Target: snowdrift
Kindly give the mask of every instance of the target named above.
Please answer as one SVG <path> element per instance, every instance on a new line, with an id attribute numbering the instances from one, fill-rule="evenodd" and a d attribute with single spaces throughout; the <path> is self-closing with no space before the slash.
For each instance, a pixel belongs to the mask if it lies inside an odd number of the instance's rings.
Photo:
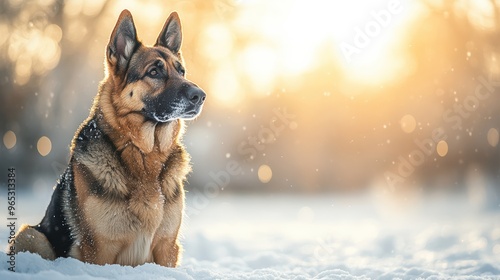
<path id="1" fill-rule="evenodd" d="M 379 197 L 355 197 L 317 196 L 309 197 L 273 195 L 269 196 L 235 196 L 219 195 L 185 220 L 183 242 L 185 250 L 182 266 L 176 268 L 167 268 L 152 264 L 133 267 L 114 265 L 101 266 L 84 263 L 71 258 L 48 261 L 29 253 L 21 253 L 15 257 L 16 272 L 9 272 L 8 255 L 0 254 L 0 279 L 232 279 L 500 279 L 500 206 L 486 207 L 460 196 L 443 199 L 436 198 L 407 201 L 398 205 Z M 19 216 L 19 223 L 36 223 L 41 217 L 49 197 L 41 199 L 31 195 L 19 195 L 21 203 L 18 208 L 25 210 Z M 1 228 L 0 235 L 2 247 L 7 243 L 7 228 Z"/>

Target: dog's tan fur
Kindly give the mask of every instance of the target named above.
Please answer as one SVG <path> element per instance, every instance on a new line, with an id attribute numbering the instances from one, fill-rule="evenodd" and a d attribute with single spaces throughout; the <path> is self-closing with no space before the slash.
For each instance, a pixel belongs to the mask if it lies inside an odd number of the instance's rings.
<path id="1" fill-rule="evenodd" d="M 123 59 L 129 57 L 128 67 L 136 69 L 140 73 L 146 72 L 150 61 L 161 61 L 170 71 L 182 63 L 181 55 L 162 46 L 148 47 L 141 44 L 128 46 L 131 42 L 116 41 L 125 44 L 123 57 L 107 52 L 106 76 L 101 83 L 89 117 L 77 132 L 71 146 L 70 173 L 77 197 L 65 196 L 65 199 L 75 199 L 75 209 L 64 208 L 64 214 L 76 240 L 67 255 L 89 263 L 102 264 L 138 265 L 149 262 L 172 267 L 178 265 L 182 249 L 178 239 L 184 207 L 184 194 L 183 183 L 190 169 L 189 157 L 180 141 L 184 131 L 184 124 L 182 118 L 167 122 L 148 122 L 140 112 L 144 109 L 143 99 L 161 94 L 172 80 L 165 83 L 146 78 L 127 82 L 123 67 Z M 17 246 L 15 250 L 36 252 L 49 259 L 55 259 L 55 254 L 45 236 L 29 226 L 24 226 L 16 236 Z M 78 136 L 92 121 L 104 136 L 99 134 L 84 148 L 80 147 Z M 123 11 L 111 36 L 110 43 L 117 35 L 120 23 L 126 20 L 133 22 L 129 11 Z M 169 17 L 161 34 L 165 34 L 168 23 L 174 21 L 181 26 L 176 13 Z M 96 185 L 103 187 L 98 191 L 94 190 Z M 157 48 L 168 55 L 158 53 Z"/>
<path id="2" fill-rule="evenodd" d="M 46 259 L 53 260 L 56 258 L 55 254 L 52 249 L 49 242 L 45 236 L 28 225 L 23 224 L 21 227 L 15 238 L 15 246 L 17 251 L 23 251 L 36 252 L 42 257 Z M 10 251 L 10 245 L 8 249 Z"/>

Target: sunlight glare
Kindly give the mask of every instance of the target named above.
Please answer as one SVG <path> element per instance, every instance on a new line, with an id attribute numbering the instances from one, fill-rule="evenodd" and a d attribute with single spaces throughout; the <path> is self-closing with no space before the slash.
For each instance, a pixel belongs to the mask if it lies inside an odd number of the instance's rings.
<path id="1" fill-rule="evenodd" d="M 232 34 L 226 26 L 222 24 L 211 24 L 204 29 L 201 34 L 201 39 L 198 47 L 199 51 L 203 53 L 207 58 L 215 62 L 217 62 L 227 57 L 233 50 L 233 43 L 234 39 Z"/>
<path id="2" fill-rule="evenodd" d="M 258 94 L 264 95 L 273 89 L 274 76 L 277 71 L 275 54 L 273 50 L 263 45 L 251 45 L 242 52 L 241 63 L 241 67 L 251 79 L 251 85 Z"/>
<path id="3" fill-rule="evenodd" d="M 284 33 L 279 39 L 278 45 L 284 73 L 290 75 L 298 75 L 308 70 L 324 59 L 324 52 L 328 47 L 340 63 L 344 71 L 351 80 L 373 85 L 380 85 L 413 71 L 415 62 L 409 61 L 405 53 L 398 49 L 404 36 L 404 31 L 408 26 L 408 21 L 412 18 L 409 14 L 419 10 L 412 5 L 412 0 L 339 1 L 317 0 L 311 1 L 299 0 L 295 3 L 283 25 Z"/>
<path id="4" fill-rule="evenodd" d="M 227 106 L 235 105 L 241 101 L 243 97 L 238 78 L 235 74 L 229 62 L 225 64 L 220 66 L 214 74 L 212 74 L 212 77 L 209 91 L 222 103 Z"/>

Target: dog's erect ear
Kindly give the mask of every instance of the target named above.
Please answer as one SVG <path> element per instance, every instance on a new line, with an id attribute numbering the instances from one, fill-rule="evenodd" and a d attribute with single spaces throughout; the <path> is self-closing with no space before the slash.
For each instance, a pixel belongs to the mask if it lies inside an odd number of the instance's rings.
<path id="1" fill-rule="evenodd" d="M 166 21 L 163 28 L 158 37 L 155 46 L 162 46 L 167 48 L 175 54 L 178 54 L 181 46 L 182 40 L 182 35 L 180 19 L 177 12 L 172 12 Z"/>
<path id="2" fill-rule="evenodd" d="M 116 72 L 119 73 L 123 72 L 126 68 L 129 61 L 134 51 L 139 44 L 137 39 L 136 30 L 131 13 L 127 10 L 123 10 L 120 15 L 110 38 L 107 48 L 106 56 L 109 63 L 114 67 Z"/>

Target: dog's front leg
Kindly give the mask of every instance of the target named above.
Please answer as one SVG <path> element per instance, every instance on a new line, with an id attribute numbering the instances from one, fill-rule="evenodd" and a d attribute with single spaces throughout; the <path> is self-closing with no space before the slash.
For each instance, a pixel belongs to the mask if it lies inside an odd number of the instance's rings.
<path id="1" fill-rule="evenodd" d="M 21 252 L 25 252 L 25 251 L 39 254 L 43 258 L 53 260 L 56 258 L 56 254 L 54 251 L 52 246 L 44 234 L 38 231 L 34 227 L 27 225 L 22 225 L 21 228 L 15 237 L 14 245 L 8 247 L 6 251 L 10 253 L 9 254 Z"/>
<path id="2" fill-rule="evenodd" d="M 79 247 L 80 255 L 80 259 L 85 262 L 102 265 L 107 264 L 112 264 L 117 263 L 116 261 L 118 253 L 123 246 L 119 242 L 111 240 L 100 239 L 96 240 L 95 238 L 85 238 L 81 243 Z"/>
<path id="3" fill-rule="evenodd" d="M 180 258 L 181 250 L 181 246 L 177 239 L 178 238 L 172 238 L 166 237 L 158 240 L 153 250 L 153 261 L 158 264 L 163 266 L 170 267 L 176 267 Z"/>

